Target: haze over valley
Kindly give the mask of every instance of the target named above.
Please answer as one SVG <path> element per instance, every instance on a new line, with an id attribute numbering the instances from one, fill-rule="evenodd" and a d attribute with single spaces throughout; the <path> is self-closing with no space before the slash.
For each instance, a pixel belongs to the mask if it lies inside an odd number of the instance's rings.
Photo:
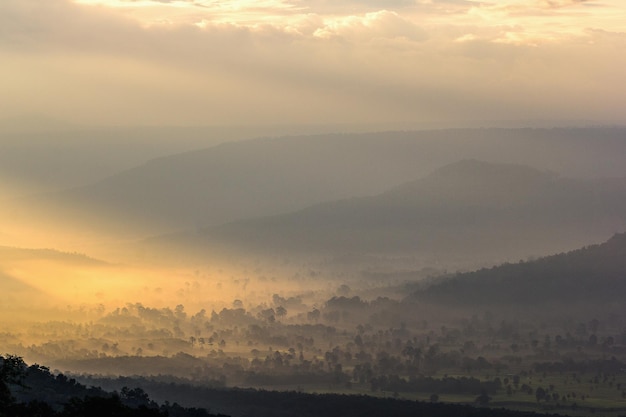
<path id="1" fill-rule="evenodd" d="M 467 361 L 483 358 L 479 369 L 491 370 L 476 380 L 477 387 L 455 393 L 468 402 L 485 390 L 505 403 L 516 388 L 490 384 L 492 372 L 526 375 L 547 360 L 566 357 L 568 348 L 585 345 L 577 360 L 590 361 L 609 352 L 616 358 L 623 335 L 621 288 L 624 274 L 623 233 L 626 223 L 626 176 L 622 175 L 626 129 L 598 127 L 558 129 L 464 129 L 282 137 L 236 140 L 158 158 L 81 185 L 34 194 L 31 188 L 6 200 L 3 210 L 8 220 L 1 236 L 3 344 L 5 350 L 94 382 L 92 375 L 126 375 L 158 400 L 171 400 L 158 389 L 163 374 L 215 390 L 234 385 L 287 390 L 295 384 L 304 391 L 377 392 L 385 387 L 391 371 L 400 378 L 436 378 L 422 388 L 400 385 L 393 389 L 408 397 L 452 393 L 433 382 L 441 372 L 462 372 Z M 600 323 L 552 351 L 538 350 L 534 340 L 551 338 L 574 325 L 591 321 Z M 381 352 L 406 362 L 407 369 L 378 364 L 363 378 L 358 371 L 381 360 Z M 450 338 L 450 331 L 476 315 L 484 317 L 465 338 Z M 505 343 L 513 336 L 514 356 L 530 348 L 513 366 Z M 210 407 L 206 401 L 181 394 L 186 406 Z M 85 161 L 69 158 L 66 170 L 79 172 Z M 247 411 L 223 403 L 220 410 L 242 416 Z M 420 351 L 419 365 L 405 355 Z M 495 328 L 512 325 L 516 336 Z M 573 403 L 558 396 L 563 411 Z M 123 389 L 107 379 L 96 383 Z M 49 154 L 48 163 L 55 164 L 59 155 Z M 35 156 L 45 166 L 46 154 Z M 520 327 L 533 340 L 525 342 Z"/>
<path id="2" fill-rule="evenodd" d="M 160 417 L 508 416 L 513 417 L 549 415 L 618 417 L 626 415 L 626 121 L 624 6 L 619 0 L 393 1 L 321 1 L 3 0 L 0 4 L 0 284 L 0 417 L 68 417 L 89 415 Z"/>

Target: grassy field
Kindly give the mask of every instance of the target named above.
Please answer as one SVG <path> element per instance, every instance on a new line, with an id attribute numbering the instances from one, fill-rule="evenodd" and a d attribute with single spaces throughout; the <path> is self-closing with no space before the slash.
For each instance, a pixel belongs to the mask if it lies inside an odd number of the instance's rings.
<path id="1" fill-rule="evenodd" d="M 626 398 L 623 394 L 626 389 L 626 374 L 619 373 L 617 369 L 615 374 L 606 376 L 594 374 L 537 374 L 521 377 L 516 387 L 512 381 L 508 381 L 513 391 L 509 395 L 504 388 L 491 397 L 487 406 L 493 408 L 503 408 L 522 411 L 529 411 L 572 416 L 586 416 L 611 417 L 626 416 Z M 399 392 L 379 391 L 373 392 L 368 384 L 353 384 L 349 387 L 310 385 L 297 387 L 291 386 L 268 386 L 263 388 L 273 390 L 296 390 L 312 393 L 339 393 L 351 395 L 366 395 L 422 401 L 430 401 L 433 394 L 438 394 L 437 401 L 448 403 L 476 404 L 476 395 L 468 395 L 427 392 Z M 542 388 L 546 394 L 545 398 L 538 400 L 536 394 L 537 388 Z M 503 381 L 513 379 L 502 374 L 498 377 Z M 532 389 L 531 393 L 521 391 L 525 385 Z M 483 380 L 493 380 L 496 376 L 479 378 Z M 459 377 L 464 375 L 453 375 Z"/>

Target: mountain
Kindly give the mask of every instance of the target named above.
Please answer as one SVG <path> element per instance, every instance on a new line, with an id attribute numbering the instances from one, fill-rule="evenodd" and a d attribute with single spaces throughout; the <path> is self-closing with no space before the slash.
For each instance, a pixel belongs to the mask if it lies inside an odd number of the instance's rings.
<path id="1" fill-rule="evenodd" d="M 130 128 L 89 128 L 69 127 L 65 129 L 33 125 L 34 131 L 14 132 L 3 130 L 0 122 L 0 183 L 9 184 L 11 188 L 4 187 L 0 200 L 37 193 L 58 191 L 72 187 L 84 186 L 106 178 L 119 172 L 136 166 L 154 158 L 217 144 L 230 137 L 221 131 L 215 132 L 209 129 L 164 127 L 156 128 L 142 127 Z"/>
<path id="2" fill-rule="evenodd" d="M 457 275 L 409 297 L 410 300 L 428 300 L 446 304 L 463 304 L 477 305 L 494 304 L 533 305 L 541 303 L 567 303 L 571 304 L 583 302 L 604 305 L 615 303 L 624 304 L 623 295 L 626 291 L 626 232 L 615 235 L 604 243 L 585 247 L 581 249 L 546 257 L 532 261 L 506 264 L 495 267 Z"/>
<path id="3" fill-rule="evenodd" d="M 14 323 L 19 321 L 22 316 L 24 306 L 34 306 L 34 309 L 45 305 L 49 305 L 51 300 L 50 295 L 38 288 L 30 284 L 19 277 L 14 275 L 12 270 L 8 268 L 4 264 L 0 264 L 0 288 L 3 288 L 0 292 L 0 316 L 12 318 L 9 322 Z M 11 326 L 3 322 L 3 327 L 6 331 L 10 331 Z"/>
<path id="4" fill-rule="evenodd" d="M 261 253 L 371 253 L 387 255 L 410 254 L 440 258 L 464 257 L 468 259 L 515 259 L 540 254 L 553 253 L 603 239 L 626 227 L 626 179 L 577 180 L 560 178 L 554 174 L 519 165 L 489 163 L 473 160 L 464 160 L 446 166 L 421 179 L 404 184 L 372 197 L 346 199 L 315 205 L 305 209 L 287 214 L 234 222 L 206 230 L 191 239 L 220 244 Z"/>
<path id="5" fill-rule="evenodd" d="M 32 287 L 13 277 L 1 271 L 0 272 L 0 287 L 3 289 L 1 299 L 6 302 L 10 300 L 15 300 L 15 296 L 21 296 L 28 295 L 29 297 L 35 294 L 40 294 L 40 292 Z"/>
<path id="6" fill-rule="evenodd" d="M 240 219 L 285 213 L 325 201 L 376 194 L 396 185 L 425 175 L 437 167 L 467 158 L 514 163 L 529 164 L 541 169 L 552 169 L 571 176 L 595 177 L 610 175 L 626 175 L 626 128 L 583 128 L 577 129 L 473 129 L 355 134 L 344 134 L 267 138 L 224 143 L 208 148 L 156 159 L 89 185 L 46 196 L 29 202 L 29 206 L 40 208 L 47 218 L 58 217 L 54 207 L 71 208 L 69 219 L 89 225 L 100 224 L 105 228 L 126 231 L 130 226 L 141 227 L 150 235 L 178 229 L 211 226 Z"/>
<path id="7" fill-rule="evenodd" d="M 104 266 L 108 265 L 106 262 L 89 257 L 83 254 L 75 253 L 70 253 L 49 249 L 41 249 L 21 248 L 4 246 L 0 246 L 0 264 L 12 263 L 18 261 L 28 262 L 39 261 L 53 261 L 70 264 L 74 266 Z"/>
<path id="8" fill-rule="evenodd" d="M 1 303 L 0 310 L 5 310 L 11 311 L 11 316 L 19 313 L 14 309 L 18 306 L 20 311 L 47 307 L 59 302 L 60 298 L 61 288 L 73 287 L 76 292 L 79 283 L 83 282 L 92 286 L 96 281 L 84 271 L 103 271 L 110 272 L 113 265 L 81 254 L 62 252 L 50 249 L 31 249 L 0 246 L 0 299 Z"/>

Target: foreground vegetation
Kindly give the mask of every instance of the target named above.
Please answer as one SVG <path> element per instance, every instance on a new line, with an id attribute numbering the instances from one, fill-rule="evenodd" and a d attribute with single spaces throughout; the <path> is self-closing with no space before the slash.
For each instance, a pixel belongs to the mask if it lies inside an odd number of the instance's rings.
<path id="1" fill-rule="evenodd" d="M 130 389 L 125 387 L 119 392 L 110 393 L 95 387 L 89 388 L 62 374 L 53 375 L 48 368 L 38 365 L 27 366 L 22 359 L 16 356 L 8 355 L 6 357 L 0 356 L 0 417 L 82 417 L 86 416 L 105 417 L 216 417 L 201 409 L 181 407 L 177 404 L 167 404 L 159 405 L 151 400 L 145 392 L 139 388 Z"/>

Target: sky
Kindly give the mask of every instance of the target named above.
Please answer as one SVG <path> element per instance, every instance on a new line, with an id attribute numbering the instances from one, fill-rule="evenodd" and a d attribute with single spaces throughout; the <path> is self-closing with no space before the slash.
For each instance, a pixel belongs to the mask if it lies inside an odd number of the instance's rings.
<path id="1" fill-rule="evenodd" d="M 496 120 L 522 121 L 526 120 L 589 121 L 596 123 L 626 123 L 626 52 L 626 2 L 622 0 L 310 0 L 1 0 L 0 11 L 0 120 L 34 114 L 79 125 L 199 125 L 423 123 L 477 123 Z"/>

